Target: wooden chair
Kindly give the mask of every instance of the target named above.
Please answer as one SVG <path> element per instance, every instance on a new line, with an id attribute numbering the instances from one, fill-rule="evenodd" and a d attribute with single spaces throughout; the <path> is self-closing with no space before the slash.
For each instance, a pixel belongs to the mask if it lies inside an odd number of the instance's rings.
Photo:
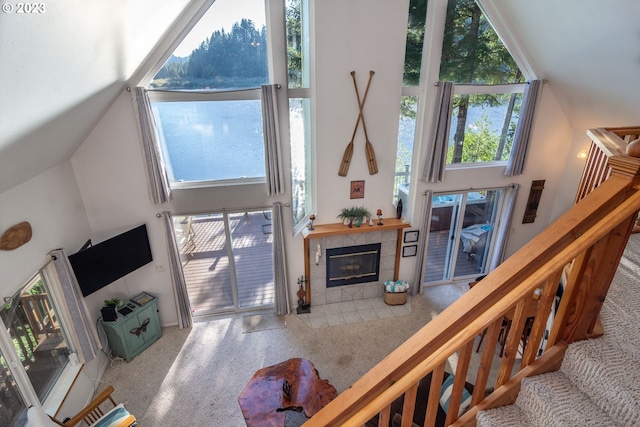
<path id="1" fill-rule="evenodd" d="M 83 421 L 88 425 L 93 425 L 102 417 L 107 414 L 112 410 L 122 405 L 118 405 L 111 396 L 114 391 L 113 386 L 109 385 L 98 395 L 88 405 L 72 418 L 65 421 L 61 422 L 50 416 L 48 418 L 53 424 L 41 421 L 41 417 L 44 412 L 41 408 L 30 407 L 28 416 L 30 425 L 34 427 L 44 426 L 45 427 L 51 426 L 74 427 Z M 123 420 L 127 420 L 125 425 L 133 426 L 137 425 L 135 418 L 127 412 L 124 417 L 119 417 Z M 40 412 L 34 415 L 31 411 L 38 410 Z"/>

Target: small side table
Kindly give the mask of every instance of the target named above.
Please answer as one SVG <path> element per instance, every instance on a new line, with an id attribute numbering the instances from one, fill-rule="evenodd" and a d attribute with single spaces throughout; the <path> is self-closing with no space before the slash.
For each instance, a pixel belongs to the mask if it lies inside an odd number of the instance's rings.
<path id="1" fill-rule="evenodd" d="M 337 390 L 326 380 L 320 379 L 318 372 L 309 360 L 298 358 L 293 358 L 279 364 L 257 370 L 240 395 L 238 401 L 248 427 L 284 426 L 285 420 L 285 412 L 277 409 L 296 407 L 302 407 L 306 416 L 311 417 L 337 396 Z M 290 392 L 290 399 L 286 397 L 283 391 L 283 384 L 285 380 L 291 385 Z"/>

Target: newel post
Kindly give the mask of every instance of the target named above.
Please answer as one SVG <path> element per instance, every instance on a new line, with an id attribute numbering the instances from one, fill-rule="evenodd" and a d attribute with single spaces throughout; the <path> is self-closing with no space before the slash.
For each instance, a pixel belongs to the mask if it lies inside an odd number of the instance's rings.
<path id="1" fill-rule="evenodd" d="M 567 281 L 562 299 L 566 304 L 562 304 L 557 314 L 557 320 L 562 322 L 554 341 L 564 340 L 568 343 L 601 335 L 598 325 L 599 313 L 619 264 L 638 214 L 634 214 L 619 224 L 607 235 L 601 239 L 574 260 Z M 611 168 L 611 175 L 627 179 L 629 183 L 624 199 L 637 191 L 634 187 L 640 184 L 640 158 L 625 156 L 612 156 L 608 161 Z M 611 205 L 616 205 L 613 199 Z"/>

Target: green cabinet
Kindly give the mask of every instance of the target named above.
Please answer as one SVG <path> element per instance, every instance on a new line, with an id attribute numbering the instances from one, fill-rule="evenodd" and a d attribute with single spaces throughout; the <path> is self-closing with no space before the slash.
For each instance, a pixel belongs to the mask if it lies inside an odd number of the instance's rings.
<path id="1" fill-rule="evenodd" d="M 133 311 L 123 316 L 119 311 L 116 321 L 109 322 L 101 321 L 101 322 L 114 356 L 120 356 L 128 362 L 147 348 L 163 335 L 159 325 L 157 303 L 157 298 L 154 298 L 142 306 L 138 306 L 130 302 L 124 307 L 128 307 Z"/>

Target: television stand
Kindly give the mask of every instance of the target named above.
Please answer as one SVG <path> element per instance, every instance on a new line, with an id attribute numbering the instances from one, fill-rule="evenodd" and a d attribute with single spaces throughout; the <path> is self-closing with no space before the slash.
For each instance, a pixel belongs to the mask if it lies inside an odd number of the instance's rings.
<path id="1" fill-rule="evenodd" d="M 157 302 L 157 298 L 153 296 L 152 300 L 141 306 L 128 302 L 123 309 L 117 311 L 117 317 L 115 321 L 107 322 L 101 319 L 100 322 L 106 334 L 113 355 L 118 356 L 129 362 L 152 344 L 163 335 L 159 324 Z M 130 309 L 127 315 L 123 315 L 121 311 L 125 311 L 124 308 Z"/>

